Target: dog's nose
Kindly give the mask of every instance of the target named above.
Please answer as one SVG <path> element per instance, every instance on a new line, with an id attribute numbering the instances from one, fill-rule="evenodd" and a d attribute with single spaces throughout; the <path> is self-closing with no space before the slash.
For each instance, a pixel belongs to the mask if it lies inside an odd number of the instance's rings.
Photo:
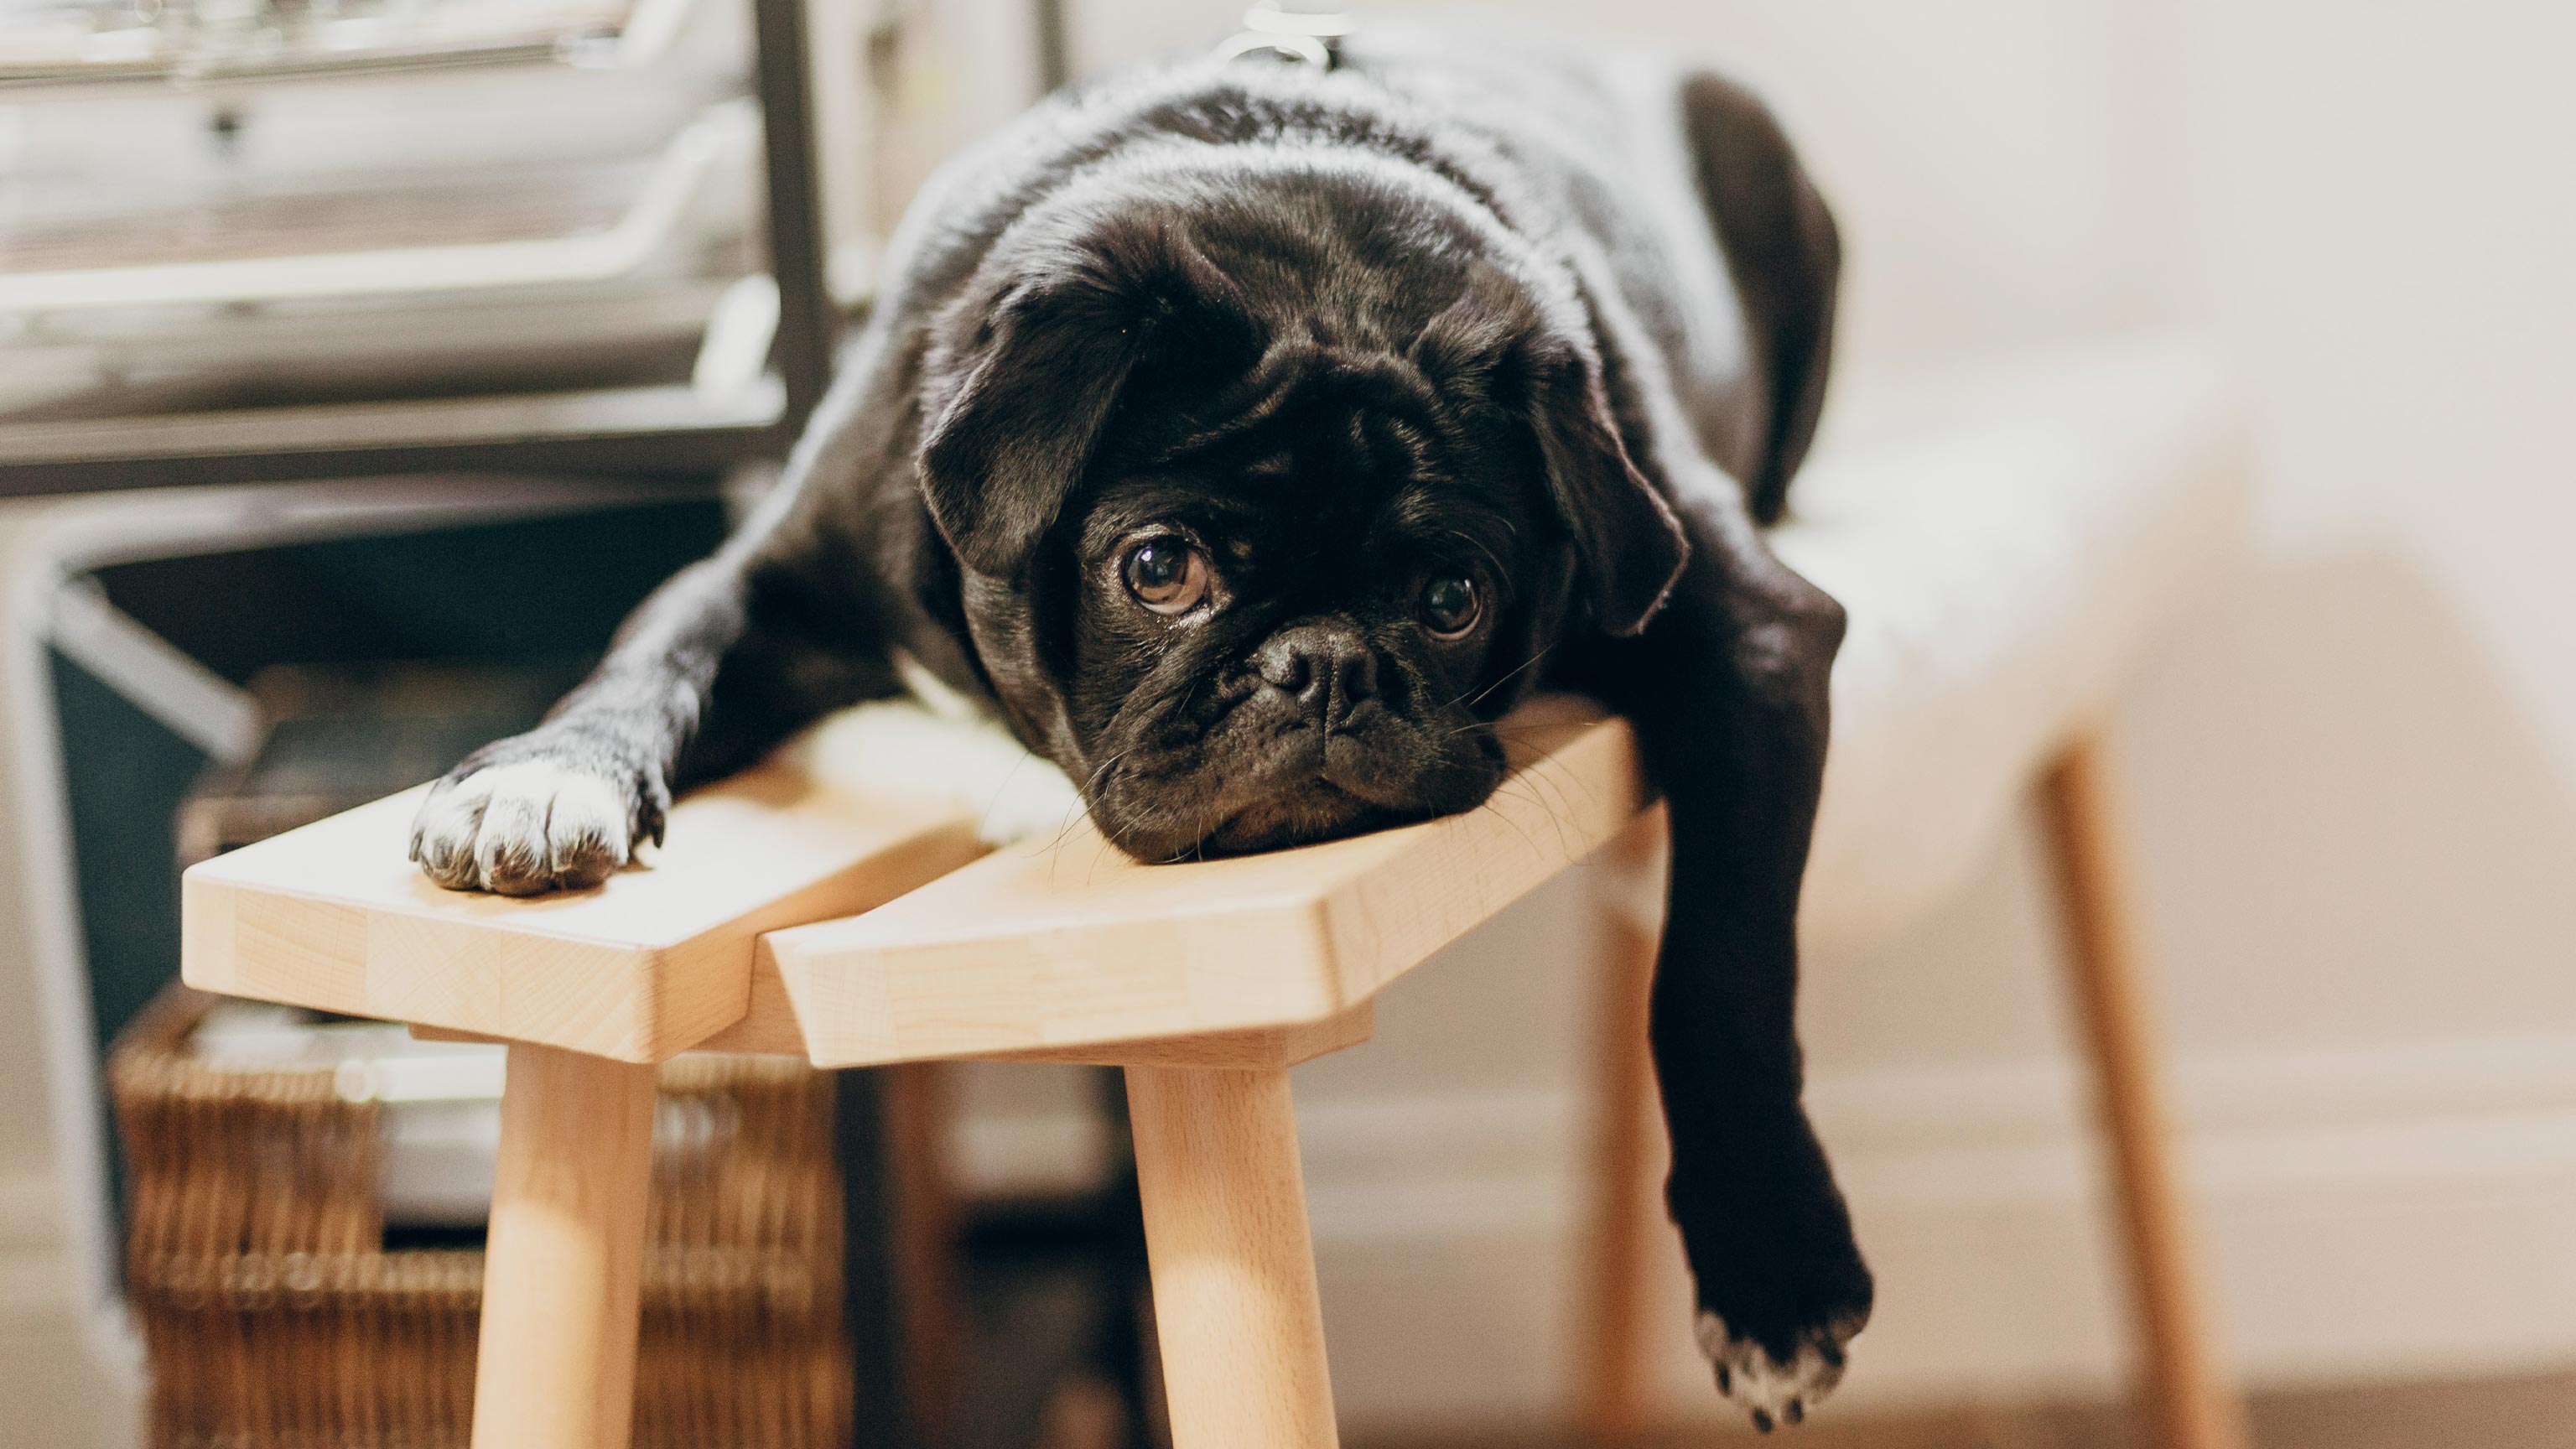
<path id="1" fill-rule="evenodd" d="M 1326 729 L 1339 727 L 1359 704 L 1376 696 L 1377 662 L 1375 652 L 1349 627 L 1321 624 L 1299 624 L 1278 632 L 1255 653 L 1256 669 L 1267 684 L 1291 696 Z"/>

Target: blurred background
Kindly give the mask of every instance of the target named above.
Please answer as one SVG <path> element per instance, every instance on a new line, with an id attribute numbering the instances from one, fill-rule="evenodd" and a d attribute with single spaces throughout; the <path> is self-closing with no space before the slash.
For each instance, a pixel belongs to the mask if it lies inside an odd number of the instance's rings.
<path id="1" fill-rule="evenodd" d="M 380 1049 L 235 1018 L 210 1047 L 146 1008 L 176 973 L 173 864 L 414 781 L 541 704 L 652 582 L 711 543 L 810 401 L 837 320 L 866 305 L 878 242 L 928 168 L 1063 76 L 1221 37 L 1236 7 L 1193 0 L 829 0 L 748 8 L 739 0 L 0 0 L 0 515 L 8 655 L 0 681 L 0 1180 L 0 1445 L 123 1448 L 145 1434 L 144 1356 L 119 1263 L 135 1200 L 102 1073 L 117 1034 L 140 1096 L 161 1056 L 235 1057 L 284 1074 Z M 2173 329 L 2216 340 L 2256 421 L 2255 545 L 2131 679 L 2115 720 L 2187 1154 L 2226 1333 L 2265 1447 L 2576 1444 L 2576 568 L 2576 477 L 2561 436 L 2576 381 L 2576 9 L 2550 0 L 1593 0 L 1577 12 L 1532 1 L 1506 8 L 1725 68 L 1771 96 L 1839 214 L 1850 259 L 1841 338 L 1848 377 L 1921 375 L 2061 342 Z M 2122 1321 L 2038 856 L 2018 826 L 1964 868 L 1967 888 L 1887 948 L 1811 956 L 1802 1010 L 1814 1105 L 1879 1276 L 1881 1305 L 1816 1445 L 2127 1444 Z M 1307 1173 L 1345 1438 L 1364 1447 L 1573 1443 L 1589 1014 L 1587 913 L 1561 884 L 1464 941 L 1381 1006 L 1375 1043 L 1300 1070 Z M 847 1216 L 856 1375 L 930 1363 L 943 1385 L 915 1415 L 957 1444 L 1113 1444 L 1138 1359 L 1113 1102 L 1080 1070 L 975 1068 L 838 1090 L 837 1160 L 864 1184 Z M 476 1149 L 470 1060 L 408 1118 L 405 1244 L 431 1254 L 471 1245 L 474 1206 L 435 1184 Z M 1674 1302 L 1648 1378 L 1675 1444 L 1731 1434 Z"/>

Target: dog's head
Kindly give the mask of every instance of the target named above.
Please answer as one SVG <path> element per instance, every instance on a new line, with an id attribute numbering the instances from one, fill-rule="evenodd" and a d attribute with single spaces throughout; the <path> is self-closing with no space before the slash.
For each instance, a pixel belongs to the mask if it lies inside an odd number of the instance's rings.
<path id="1" fill-rule="evenodd" d="M 1539 262 L 1467 197 L 1390 166 L 1306 159 L 1274 169 L 1139 165 L 1073 186 L 1019 220 L 935 323 L 925 362 L 920 473 L 931 517 L 960 566 L 966 626 L 1020 734 L 1069 772 L 1108 839 L 1143 860 L 1268 848 L 1474 807 L 1498 785 L 1505 761 L 1493 724 L 1543 672 L 1546 648 L 1569 627 L 1632 633 L 1658 608 L 1687 550 L 1676 521 L 1625 450 L 1571 273 Z"/>

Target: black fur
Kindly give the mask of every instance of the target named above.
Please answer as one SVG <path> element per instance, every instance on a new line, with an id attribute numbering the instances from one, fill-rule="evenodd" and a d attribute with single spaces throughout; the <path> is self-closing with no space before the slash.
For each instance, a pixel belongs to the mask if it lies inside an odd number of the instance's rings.
<path id="1" fill-rule="evenodd" d="M 613 831 L 548 835 L 544 806 L 461 788 L 488 766 L 533 761 L 609 782 L 629 806 L 629 841 L 656 836 L 670 790 L 737 768 L 824 710 L 897 690 L 897 649 L 989 706 L 1075 779 L 1106 836 L 1144 860 L 1264 848 L 1474 807 L 1502 777 L 1493 722 L 1540 685 L 1587 689 L 1632 718 L 1672 814 L 1674 891 L 1653 1003 L 1652 1041 L 1674 1145 L 1669 1197 L 1705 1307 L 1783 1366 L 1820 1353 L 1835 1369 L 1872 1296 L 1841 1199 L 1803 1111 L 1794 1017 L 1797 900 L 1826 742 L 1827 682 L 1841 611 L 1771 556 L 1756 526 L 1777 517 L 1822 405 L 1839 253 L 1831 220 L 1770 115 L 1741 89 L 1709 76 L 1649 78 L 1571 53 L 1385 27 L 1354 36 L 1335 74 L 1252 61 L 1188 63 L 1124 76 L 1052 101 L 939 176 L 896 239 L 884 293 L 777 491 L 717 557 L 677 577 L 640 610 L 598 672 L 533 733 L 476 752 L 425 809 L 415 854 L 441 883 L 521 893 L 594 883 L 625 857 Z M 1130 591 L 1133 549 L 1155 539 L 1162 559 L 1204 557 L 1204 603 L 1166 618 Z M 1425 622 L 1429 578 L 1479 611 L 1448 639 Z"/>

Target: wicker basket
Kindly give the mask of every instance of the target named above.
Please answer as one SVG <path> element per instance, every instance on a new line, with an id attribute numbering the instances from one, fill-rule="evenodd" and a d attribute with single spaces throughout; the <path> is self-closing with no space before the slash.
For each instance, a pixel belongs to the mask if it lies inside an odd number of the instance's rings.
<path id="1" fill-rule="evenodd" d="M 377 1189 L 382 1137 L 377 1103 L 343 1097 L 331 1066 L 252 1070 L 199 1060 L 188 1041 L 214 999 L 175 987 L 126 1033 L 111 1056 L 108 1080 L 126 1151 L 130 1200 L 128 1285 L 153 1367 L 150 1443 L 166 1449 L 464 1449 L 470 1424 L 482 1254 L 471 1248 L 388 1249 Z M 843 1326 L 840 1190 L 832 1153 L 830 1080 L 786 1059 L 704 1055 L 663 1066 L 656 1128 L 634 1440 L 639 1449 L 838 1449 L 849 1439 L 851 1373 Z"/>

